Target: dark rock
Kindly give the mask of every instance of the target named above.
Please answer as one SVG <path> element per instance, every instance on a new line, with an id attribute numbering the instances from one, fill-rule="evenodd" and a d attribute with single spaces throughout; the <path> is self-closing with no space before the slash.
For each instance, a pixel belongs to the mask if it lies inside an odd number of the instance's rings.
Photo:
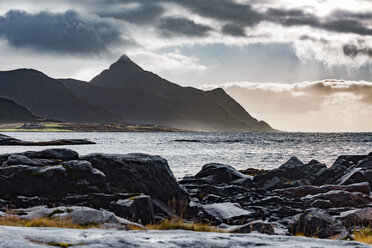
<path id="1" fill-rule="evenodd" d="M 328 192 L 315 195 L 309 195 L 301 198 L 301 200 L 308 202 L 308 205 L 310 205 L 317 200 L 327 200 L 331 202 L 332 203 L 332 207 L 347 207 L 345 206 L 354 207 L 361 207 L 370 204 L 372 204 L 372 198 L 368 195 L 363 194 L 358 192 L 349 192 L 341 190 L 333 190 Z"/>
<path id="2" fill-rule="evenodd" d="M 6 135 L 0 134 L 0 145 L 17 145 L 20 140 L 16 139 Z"/>
<path id="3" fill-rule="evenodd" d="M 14 215 L 19 215 L 23 219 L 30 220 L 38 218 L 56 218 L 64 220 L 68 220 L 75 224 L 84 226 L 93 224 L 97 225 L 101 224 L 116 224 L 121 227 L 118 229 L 124 229 L 128 230 L 130 226 L 136 226 L 140 228 L 144 226 L 142 226 L 119 217 L 112 213 L 104 210 L 99 210 L 93 209 L 88 207 L 76 206 L 48 208 L 44 206 L 38 206 L 33 208 L 23 209 L 14 209 L 10 212 Z"/>
<path id="4" fill-rule="evenodd" d="M 337 165 L 341 165 L 346 167 L 347 168 L 351 167 L 351 166 L 356 164 L 361 160 L 365 159 L 368 156 L 362 155 L 342 155 L 338 157 L 334 163 L 331 168 Z"/>
<path id="5" fill-rule="evenodd" d="M 243 184 L 248 185 L 252 185 L 252 181 L 253 177 L 245 175 L 239 172 L 232 167 L 228 165 L 214 163 L 210 163 L 203 166 L 201 171 L 195 175 L 195 179 L 203 180 L 205 182 L 209 184 L 216 185 L 224 183 Z"/>
<path id="6" fill-rule="evenodd" d="M 332 208 L 333 206 L 332 202 L 328 200 L 316 199 L 318 200 L 316 200 L 312 202 L 311 201 L 310 207 L 320 208 L 324 209 L 328 208 Z"/>
<path id="7" fill-rule="evenodd" d="M 107 192 L 107 187 L 104 174 L 91 167 L 88 162 L 79 161 L 72 161 L 61 165 L 57 165 L 40 167 L 36 167 L 24 165 L 15 165 L 0 168 L 0 197 L 7 199 L 15 199 L 19 196 L 33 197 L 34 196 L 57 198 L 63 197 L 67 194 L 82 194 L 92 192 Z"/>
<path id="8" fill-rule="evenodd" d="M 368 170 L 372 170 L 372 153 L 370 153 L 367 157 L 359 161 L 356 167 L 359 168 L 367 169 Z"/>
<path id="9" fill-rule="evenodd" d="M 74 160 L 79 159 L 79 154 L 76 152 L 72 150 L 66 149 L 45 149 L 47 150 L 38 151 L 34 152 L 34 151 L 25 152 L 20 154 L 32 159 L 36 158 L 37 159 L 53 159 L 66 161 L 67 160 Z"/>
<path id="10" fill-rule="evenodd" d="M 350 235 L 346 229 L 346 228 L 341 225 L 341 223 L 328 214 L 323 210 L 317 209 L 309 209 L 304 212 L 293 217 L 288 223 L 288 230 L 291 235 L 295 235 L 299 234 L 312 237 L 325 238 L 337 237 L 339 239 L 343 239 L 349 237 Z"/>
<path id="11" fill-rule="evenodd" d="M 24 141 L 10 137 L 10 136 L 0 134 L 0 146 L 49 146 L 70 145 L 78 145 L 97 144 L 94 142 L 90 141 L 86 139 L 62 139 L 50 141 L 42 141 L 36 142 Z"/>
<path id="12" fill-rule="evenodd" d="M 102 186 L 106 184 L 106 177 L 104 173 L 95 168 L 93 168 L 90 162 L 82 160 L 73 160 L 71 161 L 63 162 L 62 165 L 66 170 L 70 177 L 74 178 L 75 180 L 82 179 L 83 179 L 87 180 L 90 184 L 97 185 L 102 185 Z"/>
<path id="13" fill-rule="evenodd" d="M 351 210 L 340 213 L 340 219 L 343 225 L 349 227 L 354 227 L 358 226 L 371 227 L 372 225 L 372 208 L 370 207 L 368 208 Z"/>
<path id="14" fill-rule="evenodd" d="M 251 216 L 253 212 L 251 211 L 246 210 L 242 209 L 240 205 L 236 203 L 226 202 L 224 203 L 217 203 L 205 205 L 201 206 L 206 213 L 206 214 L 216 220 L 221 222 L 228 223 L 232 220 L 235 219 L 242 219 Z"/>
<path id="15" fill-rule="evenodd" d="M 173 199 L 184 200 L 188 198 L 187 192 L 179 185 L 170 169 L 166 160 L 158 156 L 154 156 L 142 154 L 112 155 L 107 154 L 91 154 L 80 158 L 89 161 L 93 167 L 103 172 L 106 176 L 107 180 L 114 191 L 117 192 L 129 193 L 134 192 L 144 193 L 151 196 L 151 198 L 159 199 L 165 202 L 171 201 Z"/>
<path id="16" fill-rule="evenodd" d="M 154 211 L 152 202 L 150 197 L 146 195 L 140 195 L 128 199 L 120 200 L 112 204 L 111 208 L 113 212 L 119 216 L 136 222 L 144 225 L 152 223 L 154 220 Z"/>
<path id="17" fill-rule="evenodd" d="M 348 185 L 336 185 L 314 186 L 305 186 L 274 190 L 274 193 L 275 192 L 281 195 L 291 196 L 292 197 L 299 198 L 303 197 L 307 195 L 313 195 L 317 194 L 324 193 L 334 190 L 342 190 L 350 192 L 359 192 L 368 195 L 370 194 L 370 187 L 368 183 L 364 182 L 365 183 L 360 183 Z"/>
<path id="18" fill-rule="evenodd" d="M 323 182 L 319 179 L 319 175 L 321 175 L 327 167 L 315 160 L 309 161 L 311 162 L 307 164 L 303 164 L 297 157 L 293 157 L 278 168 L 270 171 L 265 174 L 261 174 L 254 177 L 254 181 L 258 186 L 263 187 L 265 186 L 266 189 L 274 189 L 292 187 L 304 185 L 309 183 L 316 184 L 320 184 Z"/>
<path id="19" fill-rule="evenodd" d="M 362 169 L 360 168 L 356 168 L 354 169 L 345 175 L 340 178 L 339 184 L 344 185 L 352 184 L 361 182 L 365 182 L 369 180 L 365 177 L 365 176 Z"/>
<path id="20" fill-rule="evenodd" d="M 254 231 L 265 234 L 273 235 L 274 233 L 274 228 L 273 223 L 270 223 L 265 221 L 259 220 L 255 220 L 243 225 L 237 226 L 228 230 L 229 232 L 236 233 L 249 233 Z"/>
<path id="21" fill-rule="evenodd" d="M 154 210 L 154 214 L 158 216 L 161 215 L 165 216 L 166 218 L 170 218 L 174 220 L 178 220 L 180 217 L 175 213 L 174 209 L 171 208 L 163 202 L 157 199 L 152 199 L 153 206 Z M 189 210 L 191 209 L 187 208 L 186 211 L 186 213 L 190 212 Z"/>
<path id="22" fill-rule="evenodd" d="M 45 166 L 58 164 L 59 162 L 58 160 L 50 159 L 31 159 L 23 155 L 19 155 L 15 154 L 16 155 L 10 155 L 7 159 L 7 160 L 2 163 L 2 166 L 20 165 L 25 165 L 42 167 Z"/>
<path id="23" fill-rule="evenodd" d="M 273 189 L 285 187 L 283 184 L 283 182 L 276 176 L 273 177 L 273 178 L 265 180 L 262 186 L 262 188 L 269 190 L 272 190 Z"/>

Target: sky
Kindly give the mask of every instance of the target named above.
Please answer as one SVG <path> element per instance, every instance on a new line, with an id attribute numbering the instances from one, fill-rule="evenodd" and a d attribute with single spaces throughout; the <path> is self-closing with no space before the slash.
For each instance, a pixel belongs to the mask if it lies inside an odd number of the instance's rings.
<path id="1" fill-rule="evenodd" d="M 194 86 L 205 90 L 220 87 L 238 101 L 247 111 L 260 120 L 265 120 L 275 128 L 288 131 L 372 131 L 372 0 L 303 0 L 299 1 L 281 0 L 99 0 L 0 0 L 0 70 L 9 70 L 19 68 L 32 68 L 40 70 L 52 77 L 61 78 L 70 77 L 88 81 L 125 53 L 144 69 L 152 71 L 169 80 L 184 86 Z"/>

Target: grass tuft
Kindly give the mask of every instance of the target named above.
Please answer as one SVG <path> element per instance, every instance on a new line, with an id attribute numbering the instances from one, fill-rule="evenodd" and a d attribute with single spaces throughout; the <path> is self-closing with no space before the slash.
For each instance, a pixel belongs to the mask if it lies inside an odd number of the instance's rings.
<path id="1" fill-rule="evenodd" d="M 372 244 L 372 229 L 370 228 L 367 228 L 354 232 L 354 237 L 355 241 L 361 242 L 363 243 Z"/>
<path id="2" fill-rule="evenodd" d="M 80 225 L 76 224 L 69 220 L 64 220 L 56 218 L 37 218 L 30 220 L 21 219 L 20 217 L 14 216 L 7 216 L 0 218 L 0 225 L 9 226 L 35 227 L 52 227 L 65 228 L 80 229 L 99 228 L 100 226 L 96 224 L 84 225 Z"/>
<path id="3" fill-rule="evenodd" d="M 165 220 L 157 224 L 146 225 L 147 230 L 148 229 L 159 230 L 173 230 L 178 229 L 191 231 L 206 232 L 224 232 L 224 231 L 215 227 L 202 223 L 190 223 L 184 222 L 181 220 L 175 221 L 169 220 Z"/>

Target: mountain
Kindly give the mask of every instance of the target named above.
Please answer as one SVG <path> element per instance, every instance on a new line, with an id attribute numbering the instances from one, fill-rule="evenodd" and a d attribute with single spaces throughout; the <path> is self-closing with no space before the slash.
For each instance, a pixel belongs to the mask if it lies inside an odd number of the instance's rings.
<path id="1" fill-rule="evenodd" d="M 91 82 L 96 84 L 99 85 L 107 87 L 107 86 L 112 87 L 121 87 L 120 81 L 116 81 L 119 77 L 121 80 L 125 80 L 126 75 L 131 75 L 141 71 L 143 71 L 143 69 L 136 64 L 131 61 L 126 55 L 123 55 L 118 61 L 110 66 L 109 69 L 105 70 L 91 80 Z"/>
<path id="2" fill-rule="evenodd" d="M 5 123 L 26 122 L 34 122 L 41 118 L 33 114 L 24 107 L 18 104 L 13 101 L 3 98 L 0 97 L 0 123 Z"/>
<path id="3" fill-rule="evenodd" d="M 250 115 L 233 99 L 221 89 L 217 89 L 210 91 L 204 91 L 190 87 L 182 87 L 166 80 L 151 72 L 143 70 L 126 56 L 122 56 L 120 59 L 89 82 L 80 81 L 72 79 L 60 79 L 64 86 L 70 90 L 83 101 L 89 104 L 99 106 L 108 111 L 124 119 L 129 123 L 152 124 L 169 126 L 184 129 L 202 131 L 274 131 L 267 123 L 257 120 Z"/>
<path id="4" fill-rule="evenodd" d="M 99 107 L 85 103 L 78 98 L 59 81 L 49 77 L 38 71 L 30 69 L 19 69 L 17 70 L 0 72 L 0 96 L 12 100 L 28 109 L 32 112 L 41 117 L 47 119 L 53 119 L 68 122 L 93 123 L 101 123 L 122 122 L 122 119 Z"/>

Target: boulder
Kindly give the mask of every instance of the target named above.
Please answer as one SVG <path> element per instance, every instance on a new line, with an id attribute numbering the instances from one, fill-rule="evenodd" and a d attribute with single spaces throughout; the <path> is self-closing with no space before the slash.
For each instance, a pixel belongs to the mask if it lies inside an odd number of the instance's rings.
<path id="1" fill-rule="evenodd" d="M 232 167 L 228 165 L 221 164 L 215 163 L 211 163 L 203 166 L 201 171 L 196 174 L 194 178 L 204 181 L 206 183 L 213 185 L 224 184 L 222 183 L 229 184 L 227 183 L 236 184 L 241 184 L 252 185 L 252 181 L 253 177 L 245 175 L 239 172 Z"/>
<path id="2" fill-rule="evenodd" d="M 71 177 L 76 180 L 83 179 L 94 185 L 100 185 L 104 186 L 106 183 L 106 177 L 104 173 L 95 168 L 93 168 L 90 162 L 82 160 L 73 160 L 71 161 L 63 162 L 62 165 L 66 170 L 70 177 Z"/>
<path id="3" fill-rule="evenodd" d="M 37 151 L 32 151 L 26 152 L 19 154 L 29 158 L 44 159 L 53 159 L 65 161 L 70 160 L 74 160 L 79 159 L 79 154 L 76 152 L 72 150 L 68 149 L 45 149 L 47 150 Z"/>
<path id="4" fill-rule="evenodd" d="M 358 226 L 371 227 L 372 225 L 372 207 L 367 208 L 351 210 L 340 213 L 340 219 L 343 225 L 349 227 L 354 227 Z"/>
<path id="5" fill-rule="evenodd" d="M 45 166 L 58 164 L 59 161 L 58 160 L 50 159 L 31 159 L 23 155 L 15 154 L 16 155 L 12 155 L 8 156 L 7 160 L 2 163 L 2 166 L 21 165 L 25 165 L 42 167 Z"/>
<path id="6" fill-rule="evenodd" d="M 12 210 L 12 215 L 19 215 L 22 219 L 29 220 L 40 218 L 56 218 L 70 221 L 75 224 L 85 226 L 95 224 L 93 225 L 112 224 L 117 224 L 126 229 L 129 229 L 129 226 L 133 226 L 142 227 L 141 225 L 129 221 L 119 217 L 112 213 L 104 210 L 100 210 L 94 209 L 88 207 L 74 206 L 66 207 L 62 206 L 60 207 L 50 208 L 43 206 L 32 207 L 34 208 L 22 209 L 18 209 Z"/>
<path id="7" fill-rule="evenodd" d="M 159 156 L 154 156 L 143 154 L 130 154 L 124 155 L 102 154 L 91 154 L 80 158 L 83 160 L 89 161 L 93 167 L 103 172 L 106 176 L 107 180 L 110 184 L 111 188 L 116 192 L 130 193 L 132 192 L 145 193 L 153 198 L 162 200 L 167 203 L 173 199 L 184 200 L 188 199 L 188 194 L 178 183 L 168 165 L 167 161 Z"/>
<path id="8" fill-rule="evenodd" d="M 341 165 L 347 167 L 345 168 L 349 168 L 352 166 L 356 164 L 361 160 L 365 159 L 368 156 L 364 155 L 340 155 L 335 161 L 331 168 L 337 165 Z"/>
<path id="9" fill-rule="evenodd" d="M 293 217 L 288 223 L 288 230 L 291 235 L 303 235 L 313 237 L 324 238 L 328 238 L 335 237 L 339 239 L 344 239 L 349 237 L 350 235 L 346 229 L 346 228 L 342 226 L 340 222 L 328 214 L 324 210 L 316 209 L 309 209 L 304 212 Z"/>
<path id="10" fill-rule="evenodd" d="M 274 228 L 273 223 L 272 223 L 265 221 L 259 220 L 255 220 L 243 225 L 235 226 L 231 228 L 227 229 L 227 231 L 234 233 L 244 233 L 257 232 L 265 234 L 273 235 L 274 233 Z"/>
<path id="11" fill-rule="evenodd" d="M 108 191 L 105 175 L 101 172 L 91 167 L 88 162 L 80 161 L 72 161 L 61 165 L 57 165 L 40 167 L 36 167 L 25 165 L 15 165 L 3 167 L 0 167 L 0 197 L 4 199 L 12 199 L 14 202 L 18 196 L 34 197 L 35 196 L 59 199 L 68 194 L 85 194 L 91 192 L 104 192 Z"/>
<path id="12" fill-rule="evenodd" d="M 146 195 L 135 196 L 127 199 L 122 200 L 118 200 L 117 202 L 112 203 L 110 208 L 113 212 L 119 216 L 144 225 L 149 224 L 154 222 L 154 211 L 153 204 L 150 197 Z"/>
<path id="13" fill-rule="evenodd" d="M 344 185 L 352 184 L 362 182 L 368 182 L 368 180 L 365 176 L 363 170 L 360 168 L 356 168 L 346 174 L 340 178 L 339 183 L 339 184 Z"/>
<path id="14" fill-rule="evenodd" d="M 350 192 L 359 192 L 368 195 L 370 194 L 370 187 L 368 183 L 366 182 L 362 182 L 364 183 L 359 183 L 347 185 L 335 185 L 313 186 L 305 186 L 288 188 L 284 189 L 278 189 L 273 191 L 278 194 L 283 195 L 290 196 L 295 198 L 299 198 L 303 197 L 307 195 L 314 195 L 328 192 L 334 190 L 342 190 Z"/>
<path id="15" fill-rule="evenodd" d="M 245 218 L 251 216 L 253 212 L 251 211 L 246 210 L 242 209 L 240 205 L 236 203 L 226 202 L 224 203 L 218 203 L 203 205 L 202 207 L 204 211 L 205 211 L 207 215 L 218 221 L 228 223 L 232 220 L 235 219 L 240 219 Z"/>
<path id="16" fill-rule="evenodd" d="M 371 196 L 367 195 L 357 192 L 350 192 L 342 190 L 334 190 L 327 192 L 314 195 L 309 195 L 301 198 L 301 200 L 305 201 L 309 205 L 313 204 L 315 201 L 320 200 L 326 200 L 332 203 L 332 207 L 362 207 L 369 204 L 372 204 L 372 200 Z"/>
<path id="17" fill-rule="evenodd" d="M 269 190 L 281 188 L 285 188 L 299 186 L 309 184 L 322 184 L 322 180 L 318 177 L 328 168 L 323 164 L 315 160 L 311 161 L 307 164 L 302 163 L 297 157 L 293 157 L 285 163 L 279 167 L 268 172 L 264 174 L 260 174 L 254 177 L 254 182 L 259 186 Z"/>
<path id="18" fill-rule="evenodd" d="M 372 170 L 372 152 L 369 154 L 363 159 L 358 162 L 356 166 L 358 168 L 362 168 L 368 170 Z"/>

